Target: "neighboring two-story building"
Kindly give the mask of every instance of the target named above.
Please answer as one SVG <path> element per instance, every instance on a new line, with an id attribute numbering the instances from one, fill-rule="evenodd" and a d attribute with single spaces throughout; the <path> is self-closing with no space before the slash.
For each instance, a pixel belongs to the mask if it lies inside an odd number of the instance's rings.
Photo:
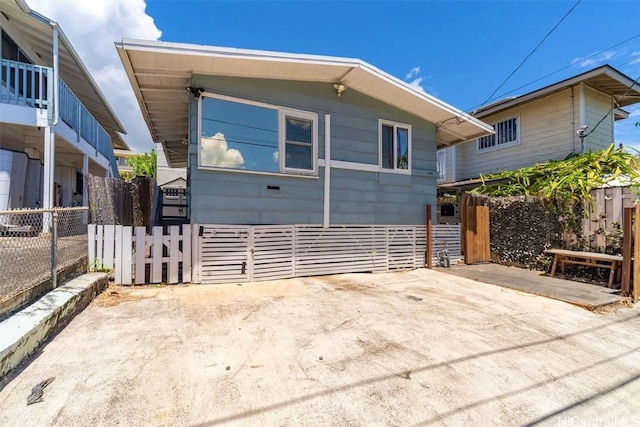
<path id="1" fill-rule="evenodd" d="M 0 68 L 0 209 L 70 206 L 74 203 L 74 194 L 81 194 L 86 205 L 86 191 L 84 187 L 83 173 L 105 176 L 118 176 L 113 147 L 128 149 L 120 134 L 125 130 L 79 56 L 57 23 L 31 9 L 24 0 L 0 0 L 0 30 L 2 38 Z"/>
<path id="2" fill-rule="evenodd" d="M 628 118 L 628 113 L 622 108 L 640 101 L 640 86 L 635 81 L 607 64 L 584 73 L 517 97 L 508 98 L 484 107 L 472 113 L 473 116 L 493 126 L 495 134 L 472 140 L 466 143 L 438 150 L 439 187 L 448 189 L 464 187 L 466 181 L 475 179 L 484 174 L 516 169 L 553 159 L 561 159 L 572 153 L 588 152 L 608 148 L 614 141 L 614 121 Z"/>

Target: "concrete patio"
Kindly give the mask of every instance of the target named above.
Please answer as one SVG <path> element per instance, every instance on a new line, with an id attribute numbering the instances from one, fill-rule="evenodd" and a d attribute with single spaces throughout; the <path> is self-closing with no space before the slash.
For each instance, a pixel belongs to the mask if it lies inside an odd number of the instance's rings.
<path id="1" fill-rule="evenodd" d="M 557 301 L 436 271 L 422 270 L 389 274 L 354 274 L 235 285 L 109 288 L 41 350 L 36 358 L 2 383 L 0 394 L 0 425 L 15 426 L 38 425 L 347 425 L 557 425 L 563 421 L 637 425 L 640 388 L 640 345 L 634 340 L 640 327 L 639 308 L 620 307 L 603 315 Z M 56 378 L 45 390 L 42 403 L 25 405 L 33 386 L 50 377 Z"/>

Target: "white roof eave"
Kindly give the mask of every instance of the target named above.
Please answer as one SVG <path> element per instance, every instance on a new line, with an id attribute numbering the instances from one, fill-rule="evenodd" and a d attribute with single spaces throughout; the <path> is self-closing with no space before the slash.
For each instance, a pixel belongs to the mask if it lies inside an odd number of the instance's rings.
<path id="1" fill-rule="evenodd" d="M 192 74 L 223 75 L 227 76 L 234 75 L 251 78 L 280 79 L 342 83 L 351 88 L 435 124 L 443 131 L 444 145 L 451 145 L 464 142 L 477 137 L 493 133 L 492 127 L 478 119 L 426 93 L 414 89 L 401 80 L 359 59 L 262 51 L 144 40 L 122 39 L 116 46 L 152 135 L 157 135 L 156 142 L 162 142 L 160 132 L 156 132 L 153 128 L 144 98 L 143 88 L 139 87 L 136 75 L 136 56 L 140 54 L 156 54 L 148 63 L 166 63 L 162 56 L 184 55 L 179 62 L 179 68 L 175 69 L 175 63 L 171 72 L 187 72 Z M 218 71 L 211 69 L 201 69 L 199 64 L 203 63 L 202 57 L 215 58 Z M 265 67 L 243 67 L 232 71 L 239 61 L 249 62 L 264 61 Z M 284 74 L 276 65 L 291 64 Z M 183 89 L 176 87 L 167 87 L 167 89 Z"/>

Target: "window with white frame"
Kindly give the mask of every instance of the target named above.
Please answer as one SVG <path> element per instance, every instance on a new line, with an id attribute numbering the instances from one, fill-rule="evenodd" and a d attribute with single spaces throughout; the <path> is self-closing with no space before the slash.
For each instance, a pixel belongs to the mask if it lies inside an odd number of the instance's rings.
<path id="1" fill-rule="evenodd" d="M 283 129 L 280 133 L 280 139 L 279 152 L 283 155 L 281 156 L 280 171 L 286 173 L 307 173 L 316 169 L 317 147 L 317 114 L 287 109 L 280 109 L 280 121 L 283 125 Z"/>
<path id="2" fill-rule="evenodd" d="M 386 170 L 407 173 L 411 171 L 411 125 L 379 120 L 379 165 L 382 170 Z"/>
<path id="3" fill-rule="evenodd" d="M 318 117 L 316 113 L 289 109 L 273 105 L 219 95 L 204 93 L 200 102 L 199 167 L 267 173 L 277 173 L 317 176 Z"/>
<path id="4" fill-rule="evenodd" d="M 498 148 L 519 144 L 520 139 L 519 118 L 517 116 L 495 123 L 493 126 L 495 134 L 486 136 L 478 139 L 478 143 L 477 147 L 478 151 L 487 151 Z"/>

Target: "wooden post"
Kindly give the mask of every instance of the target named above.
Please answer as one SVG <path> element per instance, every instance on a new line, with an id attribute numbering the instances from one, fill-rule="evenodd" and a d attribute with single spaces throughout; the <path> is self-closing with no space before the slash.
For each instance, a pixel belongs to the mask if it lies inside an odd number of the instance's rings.
<path id="1" fill-rule="evenodd" d="M 465 264 L 473 264 L 487 262 L 491 262 L 490 249 L 490 229 L 489 206 L 467 206 L 465 209 L 465 219 L 463 224 L 464 244 L 464 260 Z"/>
<path id="2" fill-rule="evenodd" d="M 621 288 L 623 296 L 629 296 L 631 291 L 631 265 L 632 249 L 633 231 L 632 224 L 633 208 L 624 208 L 623 213 L 623 254 L 622 269 Z"/>
<path id="3" fill-rule="evenodd" d="M 432 269 L 432 218 L 431 205 L 426 205 L 426 247 L 425 260 L 425 264 L 428 269 Z"/>
<path id="4" fill-rule="evenodd" d="M 634 245 L 633 280 L 633 297 L 634 303 L 638 301 L 640 297 L 640 204 L 636 204 L 635 209 L 635 230 Z"/>

